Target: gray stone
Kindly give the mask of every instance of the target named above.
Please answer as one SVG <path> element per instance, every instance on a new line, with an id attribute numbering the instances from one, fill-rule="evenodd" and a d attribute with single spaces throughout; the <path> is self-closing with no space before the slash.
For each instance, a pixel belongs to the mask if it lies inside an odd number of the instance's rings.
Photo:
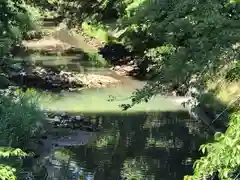
<path id="1" fill-rule="evenodd" d="M 57 116 L 55 116 L 54 119 L 56 121 L 60 121 L 60 118 Z"/>
<path id="2" fill-rule="evenodd" d="M 81 116 L 75 116 L 75 118 L 78 122 L 79 121 L 83 119 Z"/>

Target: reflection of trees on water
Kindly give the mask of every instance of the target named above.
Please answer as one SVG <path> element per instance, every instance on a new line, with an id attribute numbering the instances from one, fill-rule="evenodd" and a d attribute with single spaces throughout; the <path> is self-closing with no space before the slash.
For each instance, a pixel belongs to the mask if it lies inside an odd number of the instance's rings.
<path id="1" fill-rule="evenodd" d="M 120 179 L 120 177 L 125 177 L 128 179 L 145 180 L 157 179 L 162 180 L 181 179 L 186 174 L 190 174 L 192 170 L 192 163 L 194 158 L 198 155 L 197 150 L 200 143 L 205 139 L 200 136 L 203 136 L 203 128 L 199 122 L 193 122 L 189 120 L 188 115 L 184 112 L 163 112 L 159 113 L 137 114 L 120 115 L 122 114 L 106 114 L 102 116 L 102 125 L 105 129 L 92 144 L 84 147 L 74 147 L 70 148 L 74 155 L 73 159 L 77 161 L 79 166 L 84 167 L 86 172 L 92 172 L 93 180 L 99 180 L 106 179 L 113 180 Z M 87 178 L 85 175 L 82 179 Z"/>
<path id="2" fill-rule="evenodd" d="M 69 170 L 71 165 L 69 163 L 73 161 L 76 162 L 78 167 L 82 168 L 77 178 L 81 180 L 119 180 L 124 177 L 131 180 L 152 180 L 156 179 L 160 180 L 183 179 L 184 174 L 192 174 L 192 164 L 194 160 L 198 155 L 197 151 L 199 146 L 206 136 L 202 125 L 198 122 L 193 122 L 185 112 L 164 112 L 154 113 L 142 114 L 107 114 L 101 115 L 100 125 L 104 127 L 104 131 L 99 134 L 97 139 L 89 145 L 85 146 L 67 148 L 60 149 L 54 153 L 55 158 L 62 162 L 60 174 L 58 174 L 60 180 L 73 179 L 72 172 Z"/>

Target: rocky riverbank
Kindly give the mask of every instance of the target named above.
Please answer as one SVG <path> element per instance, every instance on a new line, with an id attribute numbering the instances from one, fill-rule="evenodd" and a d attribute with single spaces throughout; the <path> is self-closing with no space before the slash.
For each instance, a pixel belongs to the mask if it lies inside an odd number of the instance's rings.
<path id="1" fill-rule="evenodd" d="M 72 91 L 80 90 L 85 87 L 90 88 L 102 88 L 111 86 L 115 86 L 121 83 L 120 81 L 114 78 L 109 76 L 91 73 L 81 73 L 70 71 L 61 71 L 57 66 L 55 69 L 51 68 L 47 68 L 41 65 L 37 66 L 32 62 L 28 62 L 32 65 L 29 67 L 21 67 L 21 65 L 13 66 L 10 74 L 9 75 L 10 79 L 14 81 L 15 83 L 19 83 L 27 87 L 35 87 L 43 89 L 53 90 L 57 89 L 62 89 Z M 41 39 L 23 41 L 23 51 L 27 52 L 27 56 L 32 53 L 38 53 L 46 55 L 51 55 L 51 62 L 53 56 L 57 58 L 60 57 L 64 59 L 65 55 L 69 54 L 73 55 L 77 57 L 79 62 L 84 61 L 84 50 L 76 46 L 80 43 L 68 34 L 69 42 L 64 39 L 62 42 L 61 37 L 64 36 L 65 31 L 61 32 L 56 31 L 54 36 L 53 34 L 46 37 L 42 37 Z M 116 73 L 117 72 L 121 72 L 117 74 L 126 75 L 133 69 L 125 68 L 116 69 Z M 65 61 L 71 63 L 71 59 Z M 58 35 L 58 38 L 54 37 Z M 112 70 L 115 70 L 113 67 Z"/>
<path id="2" fill-rule="evenodd" d="M 115 85 L 122 83 L 118 80 L 112 77 L 103 75 L 95 74 L 84 74 L 75 72 L 61 71 L 55 71 L 49 68 L 37 67 L 27 67 L 29 68 L 22 69 L 19 71 L 13 71 L 9 73 L 9 79 L 13 81 L 15 83 L 25 87 L 29 87 L 38 88 L 46 90 L 62 90 L 75 91 L 82 90 L 82 88 L 102 88 L 112 86 L 117 86 Z"/>

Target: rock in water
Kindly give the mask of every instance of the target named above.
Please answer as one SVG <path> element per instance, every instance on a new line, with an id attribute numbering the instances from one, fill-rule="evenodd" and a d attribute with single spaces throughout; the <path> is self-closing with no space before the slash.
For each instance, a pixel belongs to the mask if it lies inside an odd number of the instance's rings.
<path id="1" fill-rule="evenodd" d="M 82 120 L 83 118 L 81 116 L 77 116 L 74 118 L 78 121 Z"/>
<path id="2" fill-rule="evenodd" d="M 60 118 L 57 116 L 55 116 L 54 119 L 54 121 L 60 122 Z"/>

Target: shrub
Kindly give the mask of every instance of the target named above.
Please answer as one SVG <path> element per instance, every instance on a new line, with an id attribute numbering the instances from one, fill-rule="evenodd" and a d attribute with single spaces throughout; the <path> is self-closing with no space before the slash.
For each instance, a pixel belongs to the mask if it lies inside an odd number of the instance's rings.
<path id="1" fill-rule="evenodd" d="M 21 147 L 24 143 L 29 141 L 30 138 L 36 134 L 38 127 L 38 122 L 43 119 L 43 115 L 38 106 L 38 97 L 36 97 L 36 92 L 29 90 L 25 93 L 19 91 L 15 92 L 15 96 L 8 96 L 0 95 L 0 132 L 1 138 L 0 145 L 9 145 L 13 147 Z"/>
<path id="2" fill-rule="evenodd" d="M 237 179 L 237 174 L 239 173 L 240 161 L 240 140 L 239 138 L 240 134 L 239 130 L 240 126 L 240 112 L 237 112 L 232 115 L 227 131 L 223 134 L 224 133 L 215 133 L 215 140 L 213 143 L 209 143 L 201 146 L 200 150 L 201 149 L 203 153 L 207 154 L 195 162 L 195 168 L 194 175 L 191 179 L 200 179 L 207 176 L 211 175 L 218 174 L 219 179 L 223 180 L 228 179 Z"/>
<path id="3" fill-rule="evenodd" d="M 109 35 L 107 31 L 108 30 L 103 29 L 105 28 L 100 26 L 102 25 L 91 25 L 85 22 L 83 23 L 82 24 L 82 28 L 84 32 L 88 35 L 97 39 L 104 42 L 108 42 L 109 38 L 108 40 Z"/>
<path id="4" fill-rule="evenodd" d="M 19 170 L 21 165 L 21 159 L 19 158 L 25 157 L 27 154 L 21 150 L 20 149 L 16 149 L 12 148 L 1 147 L 0 150 L 0 159 L 1 157 L 0 166 L 0 179 L 6 180 L 4 179 L 11 180 L 15 180 L 17 179 L 16 174 L 19 172 L 16 170 Z"/>
<path id="5" fill-rule="evenodd" d="M 0 56 L 2 56 L 9 52 L 9 48 L 10 49 L 12 45 L 16 45 L 17 44 L 21 41 L 24 36 L 26 36 L 28 31 L 32 30 L 36 27 L 36 23 L 39 22 L 40 17 L 41 17 L 39 12 L 37 8 L 32 7 L 28 5 L 26 5 L 25 1 L 21 0 L 14 1 L 8 0 L 10 1 L 1 1 L 0 4 L 0 10 L 3 18 L 0 19 L 0 33 L 0 46 Z"/>
<path id="6" fill-rule="evenodd" d="M 107 67 L 107 65 L 108 65 L 106 60 L 99 54 L 96 52 L 87 52 L 86 54 L 86 58 L 89 62 L 90 64 L 96 67 Z"/>
<path id="7" fill-rule="evenodd" d="M 38 97 L 35 91 L 29 90 L 25 93 L 19 90 L 14 93 L 10 92 L 8 96 L 4 95 L 0 95 L 0 134 L 1 138 L 0 143 L 0 179 L 15 180 L 17 175 L 20 174 L 22 157 L 27 156 L 27 154 L 19 148 L 23 148 L 26 143 L 30 141 L 31 137 L 37 135 L 39 129 L 38 122 L 43 119 L 43 115 L 40 110 L 38 106 Z"/>

